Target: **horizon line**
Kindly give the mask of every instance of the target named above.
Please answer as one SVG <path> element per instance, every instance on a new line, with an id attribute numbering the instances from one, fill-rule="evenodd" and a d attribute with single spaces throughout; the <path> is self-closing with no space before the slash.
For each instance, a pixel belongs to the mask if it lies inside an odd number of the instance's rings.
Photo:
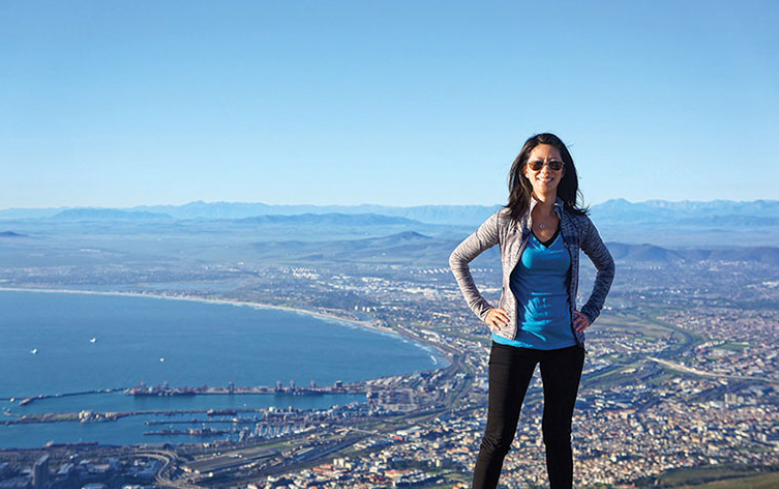
<path id="1" fill-rule="evenodd" d="M 232 201 L 218 200 L 214 201 L 195 200 L 178 204 L 168 203 L 146 204 L 139 204 L 127 206 L 72 205 L 29 207 L 12 207 L 0 208 L 0 212 L 9 211 L 36 210 L 46 210 L 50 209 L 67 210 L 73 209 L 130 210 L 143 207 L 181 207 L 201 203 L 207 205 L 219 204 L 240 205 L 263 205 L 271 207 L 343 207 L 347 208 L 366 207 L 406 208 L 425 207 L 492 207 L 506 205 L 501 203 L 485 204 L 472 203 L 468 204 L 433 204 L 396 205 L 373 203 L 349 204 L 318 204 L 296 203 L 268 203 L 260 201 Z M 679 200 L 651 199 L 640 201 L 633 201 L 621 197 L 607 200 L 587 205 L 596 206 L 615 201 L 622 201 L 632 204 L 663 202 L 672 203 L 708 203 L 723 202 L 742 203 L 765 202 L 779 202 L 779 199 L 732 200 L 728 199 L 696 200 Z"/>

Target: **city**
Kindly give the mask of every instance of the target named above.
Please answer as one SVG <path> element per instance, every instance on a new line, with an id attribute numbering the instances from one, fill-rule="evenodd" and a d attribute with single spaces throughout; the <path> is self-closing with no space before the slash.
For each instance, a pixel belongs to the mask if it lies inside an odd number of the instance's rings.
<path id="1" fill-rule="evenodd" d="M 275 487 L 467 487 L 486 418 L 486 364 L 490 350 L 485 326 L 467 309 L 447 267 L 441 265 L 453 243 L 414 232 L 404 232 L 345 259 L 336 252 L 318 259 L 287 249 L 282 260 L 265 250 L 276 246 L 256 244 L 258 258 L 215 257 L 197 267 L 158 258 L 151 266 L 75 268 L 65 264 L 1 268 L 0 279 L 4 288 L 85 289 L 91 284 L 99 291 L 255 303 L 294 308 L 369 323 L 370 327 L 395 332 L 435 349 L 448 363 L 435 370 L 339 385 L 214 386 L 204 390 L 183 386 L 126 386 L 126 395 L 220 395 L 251 392 L 269 395 L 315 395 L 342 391 L 364 395 L 364 401 L 320 409 L 280 408 L 193 412 L 173 423 L 150 424 L 149 431 L 170 429 L 181 442 L 115 447 L 86 443 L 55 445 L 39 449 L 0 451 L 0 488 L 28 487 L 137 486 L 270 488 Z M 777 263 L 765 260 L 668 262 L 617 259 L 617 278 L 602 316 L 588 333 L 588 355 L 574 419 L 575 471 L 582 487 L 648 487 L 670 479 L 681 469 L 695 469 L 689 480 L 706 481 L 726 477 L 778 477 L 779 445 L 779 291 Z M 507 488 L 543 487 L 546 480 L 543 446 L 540 435 L 541 393 L 537 377 L 528 393 L 514 445 L 506 461 L 501 482 Z M 5 424 L 52 422 L 107 422 L 140 413 L 84 411 L 73 413 L 28 415 L 4 420 Z M 498 298 L 500 279 L 494 256 L 487 254 L 473 262 L 474 277 L 489 300 Z M 237 437 L 237 441 L 198 441 L 198 437 L 225 433 Z M 585 267 L 580 292 L 584 297 L 593 278 L 593 270 Z M 392 247 L 402 242 L 403 254 Z M 191 245 L 182 238 L 181 248 Z"/>

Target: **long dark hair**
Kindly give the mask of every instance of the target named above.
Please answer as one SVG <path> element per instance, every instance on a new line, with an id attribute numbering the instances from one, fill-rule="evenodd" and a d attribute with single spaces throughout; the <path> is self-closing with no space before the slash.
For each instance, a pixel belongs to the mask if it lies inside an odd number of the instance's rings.
<path id="1" fill-rule="evenodd" d="M 558 149 L 564 162 L 564 174 L 557 188 L 557 196 L 563 200 L 566 212 L 578 215 L 585 215 L 589 212 L 587 207 L 580 207 L 576 201 L 583 198 L 578 188 L 578 179 L 572 156 L 563 142 L 556 135 L 549 133 L 542 133 L 531 137 L 525 142 L 519 154 L 514 161 L 511 167 L 509 177 L 509 202 L 505 207 L 509 209 L 511 218 L 517 222 L 528 212 L 532 195 L 532 183 L 524 176 L 524 170 L 531 152 L 536 146 L 543 144 L 550 145 Z"/>

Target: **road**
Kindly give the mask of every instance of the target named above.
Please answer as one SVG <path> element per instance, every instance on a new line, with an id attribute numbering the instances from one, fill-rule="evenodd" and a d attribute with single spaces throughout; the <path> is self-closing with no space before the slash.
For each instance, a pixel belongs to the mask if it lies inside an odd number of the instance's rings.
<path id="1" fill-rule="evenodd" d="M 648 360 L 653 361 L 674 370 L 699 376 L 714 378 L 721 378 L 734 380 L 751 381 L 757 381 L 770 383 L 779 385 L 779 380 L 761 377 L 742 376 L 738 375 L 720 374 L 703 371 L 674 362 L 653 357 L 647 357 Z"/>

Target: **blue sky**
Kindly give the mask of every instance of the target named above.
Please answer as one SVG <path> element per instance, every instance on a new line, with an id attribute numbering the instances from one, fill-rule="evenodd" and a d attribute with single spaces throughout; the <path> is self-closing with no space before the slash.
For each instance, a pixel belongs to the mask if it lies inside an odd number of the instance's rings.
<path id="1" fill-rule="evenodd" d="M 145 204 L 179 204 L 195 200 L 263 202 L 273 204 L 504 204 L 508 167 L 526 138 L 537 132 L 554 131 L 571 147 L 587 204 L 614 198 L 684 200 L 779 199 L 779 3 L 774 1 L 709 1 L 477 2 L 441 1 L 86 1 L 0 1 L 0 207 L 92 206 L 121 207 Z"/>

